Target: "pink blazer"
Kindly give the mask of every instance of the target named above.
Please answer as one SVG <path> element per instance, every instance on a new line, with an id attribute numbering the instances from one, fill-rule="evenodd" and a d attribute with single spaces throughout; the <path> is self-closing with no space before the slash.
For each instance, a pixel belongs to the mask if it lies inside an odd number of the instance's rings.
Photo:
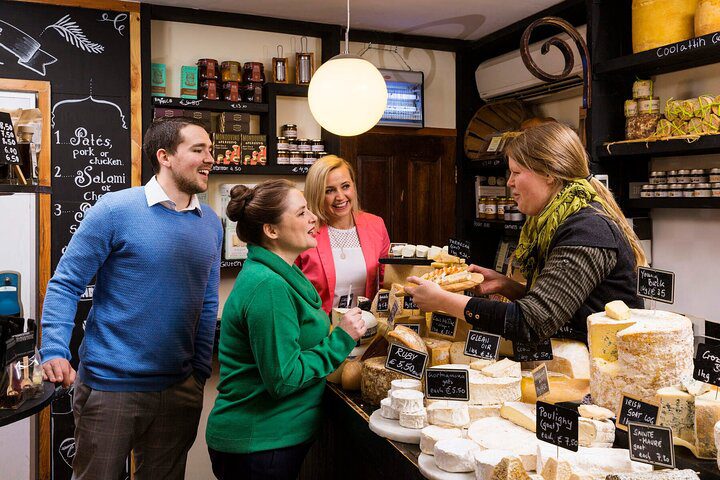
<path id="1" fill-rule="evenodd" d="M 309 249 L 302 253 L 296 261 L 297 265 L 316 288 L 322 300 L 322 308 L 327 313 L 331 312 L 336 282 L 336 274 L 327 226 L 321 226 L 317 238 L 317 247 Z M 390 245 L 389 235 L 382 218 L 366 212 L 358 212 L 354 217 L 358 235 L 367 269 L 366 280 L 365 297 L 372 299 L 376 293 L 376 277 L 379 267 L 381 281 L 384 270 L 383 266 L 378 263 L 379 258 L 386 256 Z"/>

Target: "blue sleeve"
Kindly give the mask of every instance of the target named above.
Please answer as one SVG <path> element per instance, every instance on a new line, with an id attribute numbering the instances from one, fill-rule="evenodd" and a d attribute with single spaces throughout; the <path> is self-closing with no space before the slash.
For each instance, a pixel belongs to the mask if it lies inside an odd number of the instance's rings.
<path id="1" fill-rule="evenodd" d="M 197 375 L 204 379 L 210 378 L 212 370 L 212 354 L 214 342 L 217 319 L 217 315 L 219 303 L 218 296 L 220 277 L 220 263 L 223 237 L 222 227 L 218 226 L 218 240 L 215 258 L 212 265 L 205 294 L 204 301 L 197 333 L 196 332 L 194 355 L 192 362 L 193 369 Z"/>
<path id="2" fill-rule="evenodd" d="M 45 361 L 57 358 L 71 359 L 69 344 L 74 326 L 78 303 L 87 286 L 113 250 L 113 238 L 114 226 L 112 212 L 107 202 L 100 199 L 96 204 L 85 212 L 85 216 L 76 232 L 71 239 L 48 285 L 41 319 L 42 331 L 41 358 Z"/>

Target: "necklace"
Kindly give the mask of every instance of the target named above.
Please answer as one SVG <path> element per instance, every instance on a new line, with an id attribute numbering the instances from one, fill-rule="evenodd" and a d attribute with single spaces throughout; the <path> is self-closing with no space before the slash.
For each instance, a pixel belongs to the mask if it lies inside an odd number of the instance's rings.
<path id="1" fill-rule="evenodd" d="M 344 244 L 338 236 L 338 230 L 333 227 L 329 227 L 328 231 L 332 240 L 334 244 L 340 248 L 340 259 L 344 260 L 346 259 L 346 255 L 344 251 Z"/>
<path id="2" fill-rule="evenodd" d="M 349 248 L 360 247 L 359 240 L 355 227 L 344 230 L 329 226 L 328 228 L 328 232 L 331 242 L 331 246 L 334 248 L 340 248 L 340 253 L 339 258 L 343 260 L 347 258 L 346 252 L 344 250 L 345 247 Z"/>

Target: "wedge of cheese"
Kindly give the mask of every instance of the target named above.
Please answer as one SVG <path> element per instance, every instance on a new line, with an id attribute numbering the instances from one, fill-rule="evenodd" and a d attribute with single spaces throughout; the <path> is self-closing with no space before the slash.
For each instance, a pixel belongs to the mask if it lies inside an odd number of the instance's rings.
<path id="1" fill-rule="evenodd" d="M 520 459 L 525 470 L 530 471 L 536 469 L 537 455 L 537 445 L 542 442 L 537 439 L 534 433 L 505 419 L 496 417 L 488 417 L 474 422 L 469 426 L 467 434 L 468 438 L 476 442 L 483 449 L 509 450 Z"/>
<path id="2" fill-rule="evenodd" d="M 579 445 L 585 447 L 612 448 L 615 438 L 615 424 L 610 420 L 597 420 L 579 417 Z"/>
<path id="3" fill-rule="evenodd" d="M 518 402 L 506 402 L 500 410 L 500 416 L 505 419 L 532 432 L 536 432 L 536 420 L 535 405 Z"/>
<path id="4" fill-rule="evenodd" d="M 475 453 L 475 470 L 476 480 L 491 480 L 496 466 L 506 457 L 514 457 L 513 451 L 505 450 L 480 450 Z"/>
<path id="5" fill-rule="evenodd" d="M 453 342 L 450 348 L 450 363 L 457 364 L 471 364 L 473 361 L 478 360 L 476 357 L 469 356 L 464 354 L 465 347 L 466 345 L 465 341 L 457 341 Z"/>
<path id="6" fill-rule="evenodd" d="M 569 401 L 580 402 L 590 391 L 590 380 L 570 378 L 564 375 L 552 372 L 548 372 L 548 376 L 550 388 L 550 392 L 543 397 L 543 401 L 551 403 Z M 532 373 L 528 371 L 523 371 L 521 383 L 522 402 L 534 404 L 537 400 Z"/>
<path id="7" fill-rule="evenodd" d="M 428 366 L 437 366 L 451 363 L 450 360 L 450 350 L 452 343 L 449 341 L 430 338 L 422 338 L 425 344 L 429 353 Z"/>
<path id="8" fill-rule="evenodd" d="M 569 462 L 552 457 L 550 457 L 543 467 L 541 474 L 544 480 L 570 480 L 574 472 Z"/>
<path id="9" fill-rule="evenodd" d="M 683 442 L 694 446 L 696 440 L 694 423 L 695 421 L 695 397 L 687 392 L 683 391 L 676 387 L 664 387 L 657 391 L 656 399 L 659 405 L 657 425 L 669 427 L 673 430 L 673 438 L 674 444 L 679 445 Z"/>
<path id="10" fill-rule="evenodd" d="M 605 311 L 608 317 L 614 320 L 626 320 L 630 319 L 631 314 L 630 309 L 624 302 L 619 300 L 609 302 L 605 306 Z"/>
<path id="11" fill-rule="evenodd" d="M 491 364 L 480 370 L 483 375 L 494 378 L 511 377 L 521 377 L 521 363 L 505 358 L 497 362 Z"/>
<path id="12" fill-rule="evenodd" d="M 530 478 L 519 459 L 512 457 L 504 457 L 495 468 L 492 475 L 491 480 L 530 480 Z"/>
<path id="13" fill-rule="evenodd" d="M 578 412 L 581 417 L 589 418 L 596 420 L 607 420 L 615 417 L 615 413 L 608 409 L 595 405 L 590 404 L 590 405 L 583 404 L 578 406 Z"/>

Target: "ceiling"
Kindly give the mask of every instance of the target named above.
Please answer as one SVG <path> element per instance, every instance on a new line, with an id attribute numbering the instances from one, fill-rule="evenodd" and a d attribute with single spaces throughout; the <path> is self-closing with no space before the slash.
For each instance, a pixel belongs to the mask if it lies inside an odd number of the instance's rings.
<path id="1" fill-rule="evenodd" d="M 352 29 L 369 30 L 467 40 L 476 40 L 501 29 L 511 24 L 561 2 L 556 0 L 395 0 L 352 0 L 351 4 L 350 35 L 352 41 Z M 141 0 L 142 3 L 220 11 L 338 25 L 346 25 L 346 0 L 217 0 L 210 2 L 206 0 Z"/>

